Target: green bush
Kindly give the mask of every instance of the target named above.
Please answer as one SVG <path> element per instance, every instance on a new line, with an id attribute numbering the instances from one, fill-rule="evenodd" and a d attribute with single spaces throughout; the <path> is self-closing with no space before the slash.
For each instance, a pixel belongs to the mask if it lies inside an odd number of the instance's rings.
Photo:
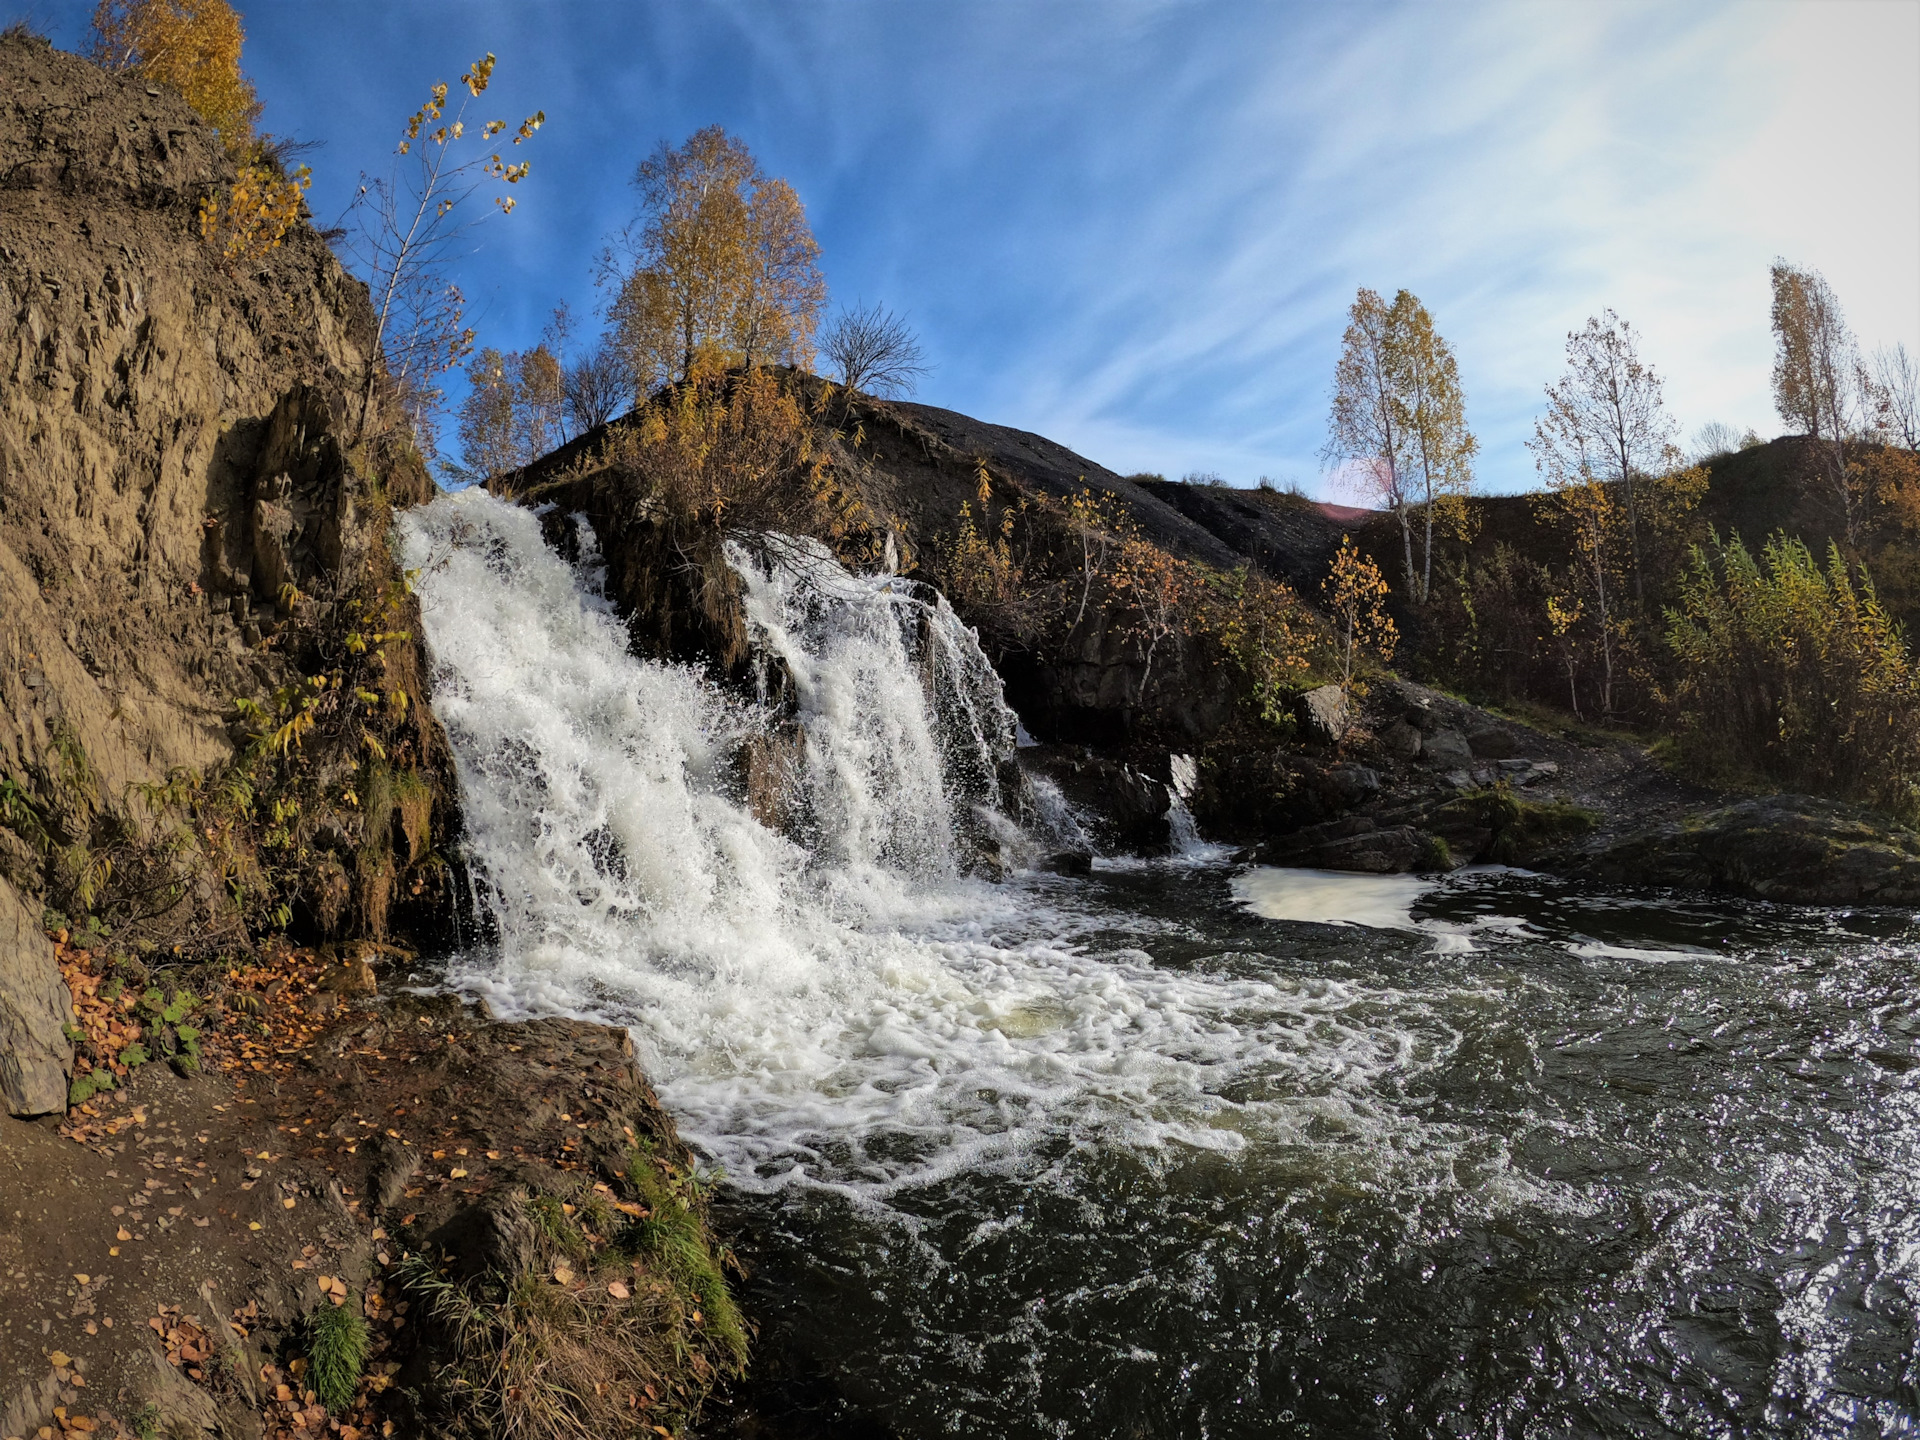
<path id="1" fill-rule="evenodd" d="M 1920 814 L 1920 676 L 1903 631 L 1882 606 L 1867 572 L 1831 546 L 1824 571 L 1804 542 L 1776 533 L 1757 559 L 1735 534 L 1695 548 L 1677 605 L 1666 610 L 1668 644 L 1679 663 L 1674 698 L 1682 751 L 1698 769 L 1723 776 L 1750 774 L 1792 788 L 1873 804 L 1905 818 Z"/>

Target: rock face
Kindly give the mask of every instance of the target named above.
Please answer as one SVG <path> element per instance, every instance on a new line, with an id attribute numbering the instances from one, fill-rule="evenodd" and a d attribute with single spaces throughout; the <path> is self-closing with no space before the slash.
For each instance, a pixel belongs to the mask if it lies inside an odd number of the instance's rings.
<path id="1" fill-rule="evenodd" d="M 72 1048 L 62 1029 L 71 1016 L 70 998 L 56 967 L 53 951 L 40 927 L 38 913 L 29 910 L 8 882 L 0 879 L 0 1096 L 12 1116 L 34 1116 L 65 1110 L 71 1076 Z"/>
<path id="2" fill-rule="evenodd" d="M 1856 807 L 1789 795 L 1747 801 L 1620 840 L 1589 861 L 1586 871 L 1601 881 L 1713 891 L 1787 903 L 1920 905 L 1920 834 Z"/>
<path id="3" fill-rule="evenodd" d="M 1104 852 L 1127 851 L 1156 854 L 1167 852 L 1172 842 L 1170 771 L 1166 754 L 1132 762 L 1079 747 L 1035 746 L 1019 752 L 1023 769 L 1052 781 L 1072 808 L 1092 825 L 1094 843 Z M 1075 860 L 1055 867 L 1062 873 L 1083 873 Z M 1092 868 L 1090 855 L 1085 870 Z"/>
<path id="4" fill-rule="evenodd" d="M 133 787 L 208 776 L 234 756 L 236 700 L 260 701 L 308 670 L 276 640 L 297 602 L 309 635 L 348 626 L 347 604 L 395 578 L 383 538 L 393 505 L 424 499 L 434 488 L 408 443 L 383 439 L 350 464 L 347 434 L 374 341 L 367 295 L 304 220 L 261 259 L 227 266 L 199 233 L 198 205 L 235 177 L 223 147 L 174 90 L 106 71 L 21 33 L 0 37 L 0 148 L 8 157 L 0 206 L 0 780 L 19 803 L 0 811 L 0 876 L 18 891 L 34 930 L 62 849 L 100 841 L 102 827 L 133 844 L 153 820 Z M 208 865 L 183 903 L 204 919 L 227 905 L 226 891 Z M 42 1103 L 47 1061 L 22 1050 L 13 1063 Z M 39 969 L 44 963 L 33 946 L 9 949 L 8 965 Z M 418 646 L 400 641 L 395 657 L 409 677 L 420 671 Z M 44 995 L 39 977 L 21 994 Z"/>

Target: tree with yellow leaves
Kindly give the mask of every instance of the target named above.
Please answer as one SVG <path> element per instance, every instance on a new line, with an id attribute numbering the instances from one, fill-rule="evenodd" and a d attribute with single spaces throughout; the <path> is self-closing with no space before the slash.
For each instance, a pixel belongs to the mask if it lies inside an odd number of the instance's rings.
<path id="1" fill-rule="evenodd" d="M 468 368 L 469 391 L 458 408 L 457 431 L 461 449 L 460 462 L 448 462 L 445 468 L 460 481 L 477 484 L 530 463 L 561 444 L 566 403 L 564 367 L 543 343 L 528 351 L 502 352 L 490 346 L 480 351 Z"/>
<path id="2" fill-rule="evenodd" d="M 1466 423 L 1456 358 L 1419 298 L 1402 288 L 1389 306 L 1378 293 L 1362 287 L 1352 305 L 1336 372 L 1324 459 L 1347 466 L 1347 475 L 1368 500 L 1377 502 L 1396 518 L 1401 534 L 1406 596 L 1422 603 L 1430 599 L 1435 525 L 1460 528 L 1467 516 L 1461 502 L 1472 486 L 1472 458 L 1479 448 Z M 1417 565 L 1414 553 L 1416 518 L 1423 535 L 1423 555 Z"/>
<path id="3" fill-rule="evenodd" d="M 244 35 L 241 18 L 226 0 L 100 0 L 92 16 L 93 38 L 90 57 L 107 69 L 135 71 L 150 81 L 173 85 L 201 118 L 218 131 L 229 152 L 238 155 L 248 148 L 262 106 L 239 64 Z"/>
<path id="4" fill-rule="evenodd" d="M 497 58 L 490 52 L 470 66 L 458 83 L 467 92 L 449 115 L 450 85 L 437 81 L 426 103 L 410 117 L 396 149 L 396 168 L 387 180 L 364 178 L 350 214 L 354 223 L 344 247 L 370 285 L 376 318 L 375 344 L 365 380 L 360 427 L 363 438 L 371 432 L 381 365 L 404 413 L 425 433 L 440 397 L 434 378 L 462 361 L 472 348 L 473 332 L 464 325 L 464 296 L 444 273 L 476 217 L 460 218 L 461 205 L 490 182 L 502 188 L 493 197 L 497 212 L 511 214 L 516 202 L 509 190 L 528 175 L 531 162 L 506 160 L 499 150 L 485 150 L 460 158 L 456 148 L 467 137 L 466 108 L 489 89 Z M 545 121 L 544 111 L 535 111 L 514 130 L 511 145 L 526 143 Z M 478 124 L 474 134 L 483 145 L 509 130 L 509 122 L 496 118 Z"/>
<path id="5" fill-rule="evenodd" d="M 1397 628 L 1383 606 L 1389 588 L 1374 561 L 1356 548 L 1348 535 L 1344 536 L 1321 589 L 1335 628 L 1335 650 L 1341 673 L 1339 682 L 1343 689 L 1352 690 L 1354 670 L 1361 657 L 1370 655 L 1383 665 L 1390 662 L 1398 641 Z"/>
<path id="6" fill-rule="evenodd" d="M 617 288 L 610 316 L 641 394 L 660 383 L 692 380 L 699 369 L 779 363 L 808 365 L 827 287 L 818 267 L 819 252 L 800 200 L 787 182 L 765 175 L 744 144 L 718 126 L 708 126 L 676 148 L 663 144 L 637 168 L 634 182 L 642 197 L 642 217 L 603 258 L 603 280 Z"/>
<path id="7" fill-rule="evenodd" d="M 105 68 L 132 71 L 153 82 L 173 85 L 201 118 L 216 129 L 230 155 L 241 163 L 234 184 L 204 197 L 199 210 L 200 230 L 227 268 L 258 260 L 277 247 L 300 216 L 311 176 L 305 166 L 286 176 L 273 146 L 255 138 L 254 125 L 262 109 L 253 87 L 239 68 L 244 36 L 241 18 L 225 0 L 101 0 L 93 15 L 92 57 Z"/>

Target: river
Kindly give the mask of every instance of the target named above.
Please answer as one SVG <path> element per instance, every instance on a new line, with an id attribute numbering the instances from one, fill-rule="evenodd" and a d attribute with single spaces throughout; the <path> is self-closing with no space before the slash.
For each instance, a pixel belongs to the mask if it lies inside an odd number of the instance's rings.
<path id="1" fill-rule="evenodd" d="M 725 1177 L 726 1213 L 751 1237 L 752 1297 L 774 1341 L 810 1358 L 850 1401 L 902 1436 L 1903 1435 L 1920 1426 L 1920 1120 L 1913 917 L 1609 895 L 1521 871 L 1463 871 L 1442 882 L 1250 869 L 1203 845 L 1164 861 L 1105 860 L 1081 880 L 1015 868 L 1001 884 L 970 876 L 962 857 L 994 826 L 991 753 L 1012 731 L 966 632 L 936 600 L 899 581 L 741 559 L 763 641 L 794 673 L 808 756 L 793 779 L 797 822 L 778 834 L 755 821 L 728 761 L 768 717 L 688 670 L 635 660 L 587 559 L 571 570 L 543 546 L 533 516 L 471 493 L 402 518 L 435 665 L 435 705 L 455 745 L 483 936 L 451 960 L 450 981 L 508 1014 L 564 1012 L 631 1026 L 648 1072 L 688 1138 Z"/>

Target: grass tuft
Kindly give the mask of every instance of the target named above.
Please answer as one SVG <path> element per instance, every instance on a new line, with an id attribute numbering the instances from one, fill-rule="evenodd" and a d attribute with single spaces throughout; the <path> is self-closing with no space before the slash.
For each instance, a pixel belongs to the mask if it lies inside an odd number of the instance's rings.
<path id="1" fill-rule="evenodd" d="M 309 1369 L 314 1393 L 330 1412 L 339 1413 L 351 1406 L 357 1392 L 368 1350 L 368 1331 L 364 1318 L 349 1305 L 322 1305 L 309 1324 Z"/>

